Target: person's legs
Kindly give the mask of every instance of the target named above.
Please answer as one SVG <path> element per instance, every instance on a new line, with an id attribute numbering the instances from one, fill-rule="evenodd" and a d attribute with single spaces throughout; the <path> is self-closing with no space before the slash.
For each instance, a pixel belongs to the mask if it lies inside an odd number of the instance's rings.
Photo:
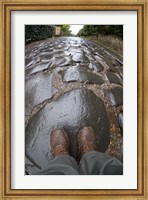
<path id="1" fill-rule="evenodd" d="M 51 132 L 51 137 L 50 141 L 52 154 L 54 158 L 50 161 L 48 169 L 40 173 L 40 175 L 78 175 L 79 173 L 79 169 L 76 160 L 69 155 L 69 141 L 68 137 L 66 133 L 63 129 L 58 129 Z"/>
<path id="2" fill-rule="evenodd" d="M 89 151 L 83 155 L 81 160 L 79 164 L 81 174 L 86 175 L 123 175 L 123 164 L 118 160 L 117 159 L 103 153 L 95 151 Z"/>
<path id="3" fill-rule="evenodd" d="M 50 175 L 80 175 L 78 174 L 87 175 L 119 175 L 123 174 L 123 166 L 121 162 L 114 158 L 103 153 L 95 151 L 96 147 L 96 139 L 95 134 L 92 128 L 90 127 L 85 127 L 79 132 L 78 137 L 79 155 L 79 159 L 81 158 L 80 162 L 78 167 L 76 160 L 69 155 L 69 141 L 68 137 L 66 133 L 63 129 L 59 129 L 52 131 L 51 136 L 51 148 L 54 159 L 50 161 L 48 169 L 39 174 Z"/>
<path id="4" fill-rule="evenodd" d="M 79 165 L 80 171 L 81 174 L 86 175 L 116 175 L 123 174 L 123 167 L 122 163 L 118 160 L 104 153 L 99 152 L 95 151 L 96 147 L 96 139 L 95 134 L 92 128 L 90 127 L 85 127 L 79 132 L 78 136 L 79 152 L 79 158 L 81 158 Z"/>
<path id="5" fill-rule="evenodd" d="M 79 171 L 78 165 L 75 159 L 72 157 L 68 155 L 59 155 L 61 156 L 56 156 L 55 158 L 50 161 L 48 169 L 41 172 L 40 175 L 78 175 L 80 174 Z"/>

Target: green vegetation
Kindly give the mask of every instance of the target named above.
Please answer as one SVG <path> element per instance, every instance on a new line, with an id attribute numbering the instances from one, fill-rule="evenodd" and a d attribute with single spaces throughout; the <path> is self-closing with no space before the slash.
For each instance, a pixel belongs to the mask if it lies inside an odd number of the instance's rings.
<path id="1" fill-rule="evenodd" d="M 26 45 L 35 41 L 43 40 L 47 38 L 54 37 L 55 35 L 55 29 L 56 25 L 25 25 L 25 45 Z M 71 33 L 70 26 L 70 25 L 61 25 L 61 32 L 60 36 L 75 36 Z"/>
<path id="2" fill-rule="evenodd" d="M 108 36 L 110 35 L 118 37 L 122 39 L 123 37 L 123 26 L 121 25 L 84 25 L 84 27 L 78 32 L 77 36 L 82 37 L 94 37 L 98 38 L 101 36 Z M 55 29 L 56 25 L 25 25 L 25 43 L 26 45 L 35 41 L 43 40 L 47 38 L 49 38 L 55 36 Z M 61 27 L 61 32 L 59 36 L 76 36 L 71 32 L 70 28 L 70 25 L 60 25 Z"/>
<path id="3" fill-rule="evenodd" d="M 70 25 L 62 25 L 62 26 L 61 30 L 64 36 L 71 36 L 72 34 L 70 29 Z"/>
<path id="4" fill-rule="evenodd" d="M 52 37 L 54 34 L 54 26 L 52 25 L 53 26 L 47 25 L 25 25 L 25 45 L 35 41 L 37 41 Z"/>
<path id="5" fill-rule="evenodd" d="M 105 35 L 113 35 L 123 38 L 123 26 L 121 25 L 84 25 L 84 27 L 79 31 L 77 35 L 80 37 L 94 36 Z"/>
<path id="6" fill-rule="evenodd" d="M 112 54 L 116 57 L 123 62 L 123 42 L 122 38 L 112 35 L 101 35 L 97 37 L 94 36 L 90 36 L 85 39 L 93 41 L 96 43 L 105 48 Z"/>

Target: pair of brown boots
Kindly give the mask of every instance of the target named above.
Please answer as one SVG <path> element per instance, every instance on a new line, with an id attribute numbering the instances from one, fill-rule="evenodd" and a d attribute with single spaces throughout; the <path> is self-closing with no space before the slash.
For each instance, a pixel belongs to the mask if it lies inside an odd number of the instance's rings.
<path id="1" fill-rule="evenodd" d="M 56 156 L 63 155 L 69 155 L 70 150 L 69 141 L 67 134 L 63 129 L 56 129 L 51 132 L 51 138 L 50 142 L 51 146 L 51 150 L 54 157 Z M 90 151 L 92 151 L 96 149 L 96 139 L 95 134 L 92 128 L 90 127 L 85 127 L 78 133 L 77 137 L 79 153 L 78 158 L 81 159 L 82 155 L 87 152 Z"/>

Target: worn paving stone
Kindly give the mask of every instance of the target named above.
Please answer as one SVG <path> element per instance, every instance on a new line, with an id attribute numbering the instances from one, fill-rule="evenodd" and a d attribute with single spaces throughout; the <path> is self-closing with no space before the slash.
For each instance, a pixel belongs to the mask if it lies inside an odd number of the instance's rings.
<path id="1" fill-rule="evenodd" d="M 83 54 L 85 53 L 76 53 L 72 56 L 72 60 L 76 63 L 78 63 L 85 62 L 83 63 L 88 62 L 88 58 Z"/>
<path id="2" fill-rule="evenodd" d="M 27 79 L 26 78 L 25 86 L 26 90 L 25 97 L 25 101 L 26 111 L 27 113 L 27 109 L 33 108 L 35 106 L 41 103 L 47 99 L 49 99 L 55 94 L 57 90 L 54 88 L 53 83 L 53 75 L 48 72 L 43 72 L 39 74 L 37 74 L 34 76 L 32 76 Z"/>
<path id="3" fill-rule="evenodd" d="M 123 112 L 120 112 L 118 116 L 119 124 L 120 127 L 122 131 L 122 135 L 123 133 Z"/>
<path id="4" fill-rule="evenodd" d="M 117 75 L 112 72 L 107 71 L 107 73 L 106 73 L 108 80 L 109 78 L 110 83 L 115 83 L 121 85 L 121 80 L 116 76 Z"/>
<path id="5" fill-rule="evenodd" d="M 52 53 L 44 52 L 45 53 L 41 53 L 39 56 L 42 62 L 43 62 L 46 61 L 44 62 L 52 60 L 54 56 L 53 55 Z"/>
<path id="6" fill-rule="evenodd" d="M 64 128 L 67 133 L 70 140 L 71 154 L 77 159 L 77 141 L 76 137 L 79 131 L 85 126 L 91 126 L 94 130 L 96 134 L 97 140 L 97 150 L 104 152 L 107 148 L 110 139 L 108 118 L 106 112 L 104 105 L 101 99 L 96 96 L 91 90 L 83 89 L 79 89 L 66 93 L 54 102 L 49 103 L 32 118 L 29 122 L 26 128 L 26 133 L 25 137 L 26 149 L 25 148 L 26 155 L 32 162 L 33 168 L 36 168 L 33 166 L 38 166 L 38 170 L 42 170 L 48 168 L 49 162 L 51 158 L 50 145 L 50 134 L 52 129 L 59 128 Z"/>
<path id="7" fill-rule="evenodd" d="M 109 99 L 111 103 L 111 106 L 119 106 L 123 105 L 123 91 L 122 87 L 115 87 L 115 88 L 108 90 L 104 90 L 104 91 L 106 95 Z"/>
<path id="8" fill-rule="evenodd" d="M 59 57 L 61 58 L 54 58 L 54 61 L 52 62 L 52 66 L 59 67 L 69 66 L 72 65 L 72 61 L 68 58 L 64 57 Z"/>
<path id="9" fill-rule="evenodd" d="M 89 68 L 95 71 L 96 72 L 101 72 L 104 68 L 101 63 L 97 62 L 93 62 L 89 64 Z"/>
<path id="10" fill-rule="evenodd" d="M 71 46 L 68 48 L 68 52 L 72 54 L 72 55 L 76 53 L 83 53 L 83 51 L 82 46 L 81 48 L 78 44 L 78 46 Z"/>
<path id="11" fill-rule="evenodd" d="M 74 66 L 69 68 L 64 71 L 63 80 L 67 82 L 70 82 L 75 81 L 88 83 L 99 84 L 103 84 L 104 82 L 104 81 L 101 76 L 100 76 L 85 68 L 85 67 Z"/>
<path id="12" fill-rule="evenodd" d="M 51 63 L 50 62 L 48 63 L 39 63 L 34 66 L 34 67 L 27 69 L 26 70 L 25 75 L 26 73 L 26 77 L 35 73 L 41 72 L 48 69 Z"/>
<path id="13" fill-rule="evenodd" d="M 28 57 L 30 58 L 26 58 L 25 61 L 25 66 L 27 66 L 30 62 L 31 64 L 32 58 Z"/>

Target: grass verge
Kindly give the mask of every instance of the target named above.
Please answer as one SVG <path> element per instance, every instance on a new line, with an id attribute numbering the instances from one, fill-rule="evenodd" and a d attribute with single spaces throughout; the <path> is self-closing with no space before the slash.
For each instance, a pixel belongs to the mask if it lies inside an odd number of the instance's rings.
<path id="1" fill-rule="evenodd" d="M 123 40 L 121 38 L 114 36 L 111 35 L 107 36 L 106 36 L 101 35 L 97 37 L 93 36 L 91 36 L 84 39 L 86 39 L 96 42 L 96 43 L 105 48 L 109 51 L 116 57 L 123 62 Z"/>

